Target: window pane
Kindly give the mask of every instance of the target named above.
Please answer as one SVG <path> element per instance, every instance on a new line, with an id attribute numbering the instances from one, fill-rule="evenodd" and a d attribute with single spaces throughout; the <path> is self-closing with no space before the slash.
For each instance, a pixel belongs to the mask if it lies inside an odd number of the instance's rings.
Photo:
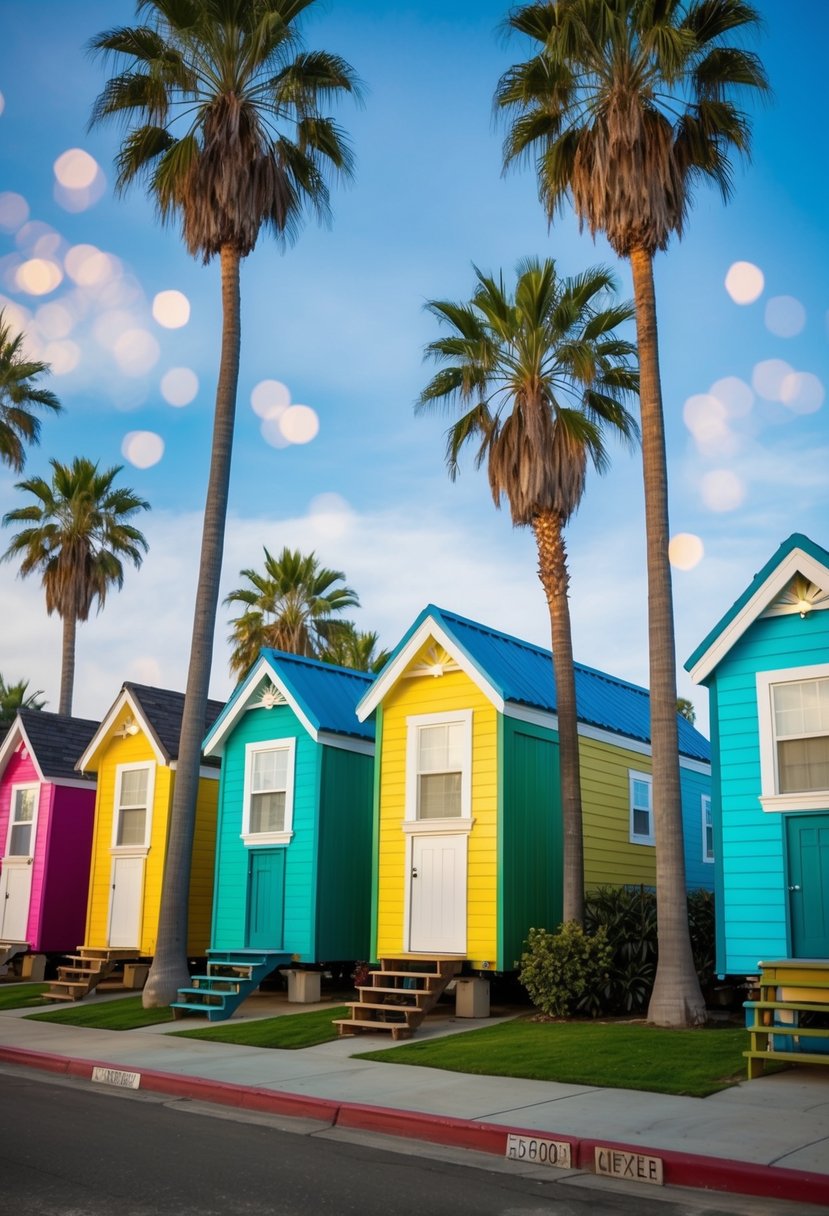
<path id="1" fill-rule="evenodd" d="M 649 783 L 639 780 L 634 780 L 632 784 L 633 790 L 633 799 L 634 807 L 642 809 L 646 811 L 650 809 L 650 792 L 651 788 Z"/>
<path id="2" fill-rule="evenodd" d="M 421 727 L 419 731 L 419 745 L 418 768 L 420 772 L 445 772 L 449 770 L 460 770 L 462 766 L 462 747 L 464 735 L 464 723 L 444 723 L 438 725 Z"/>
<path id="3" fill-rule="evenodd" d="M 773 700 L 775 715 L 775 731 L 778 738 L 803 735 L 829 731 L 829 679 L 819 679 L 778 685 L 773 687 Z"/>
<path id="4" fill-rule="evenodd" d="M 146 768 L 121 771 L 120 800 L 121 806 L 132 807 L 145 807 L 147 799 L 148 771 Z"/>
<path id="5" fill-rule="evenodd" d="M 27 856 L 31 855 L 30 844 L 31 840 L 32 826 L 30 822 L 26 822 L 13 826 L 10 834 L 9 855 L 16 856 Z"/>
<path id="6" fill-rule="evenodd" d="M 787 740 L 778 743 L 778 780 L 780 793 L 790 793 L 816 791 L 829 789 L 829 736 L 817 736 L 811 738 Z"/>
<path id="7" fill-rule="evenodd" d="M 13 818 L 15 822 L 20 823 L 33 821 L 35 809 L 37 791 L 33 788 L 16 790 Z"/>
<path id="8" fill-rule="evenodd" d="M 422 774 L 419 779 L 419 793 L 418 816 L 422 819 L 452 817 L 461 816 L 461 773 Z"/>
<path id="9" fill-rule="evenodd" d="M 285 748 L 253 752 L 252 775 L 252 789 L 254 793 L 275 790 L 285 790 L 287 785 L 288 752 Z"/>
<path id="10" fill-rule="evenodd" d="M 643 810 L 634 808 L 633 815 L 633 833 L 637 836 L 650 837 L 650 814 L 648 810 Z"/>
<path id="11" fill-rule="evenodd" d="M 146 808 L 134 808 L 122 809 L 119 815 L 117 845 L 144 845 L 145 841 L 146 815 Z"/>
<path id="12" fill-rule="evenodd" d="M 253 834 L 284 831 L 286 796 L 284 792 L 253 793 L 251 800 L 249 832 Z"/>

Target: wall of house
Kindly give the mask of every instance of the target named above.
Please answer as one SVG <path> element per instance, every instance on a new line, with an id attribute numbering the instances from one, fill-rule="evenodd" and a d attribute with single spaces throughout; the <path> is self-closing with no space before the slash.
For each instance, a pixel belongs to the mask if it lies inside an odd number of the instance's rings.
<path id="1" fill-rule="evenodd" d="M 24 748 L 18 748 L 8 761 L 0 783 L 0 868 L 7 847 L 12 790 L 15 785 L 35 783 L 40 785 L 35 836 L 33 869 L 26 939 L 34 949 L 39 935 L 41 905 L 43 888 L 45 844 L 48 837 L 52 787 L 47 783 L 40 784 L 38 773 L 31 758 L 28 754 L 23 756 Z"/>
<path id="2" fill-rule="evenodd" d="M 95 789 L 52 784 L 51 828 L 43 855 L 44 881 L 40 927 L 33 949 L 45 952 L 69 953 L 83 942 L 89 882 L 95 803 Z"/>
<path id="3" fill-rule="evenodd" d="M 320 961 L 366 960 L 370 952 L 370 896 L 371 892 L 373 756 L 326 746 L 323 750 L 319 821 L 319 861 L 317 891 L 317 956 Z"/>
<path id="4" fill-rule="evenodd" d="M 784 851 L 785 815 L 779 812 L 764 812 L 759 802 L 761 779 L 756 673 L 824 662 L 829 654 L 829 611 L 816 611 L 803 618 L 795 614 L 756 620 L 718 665 L 709 684 L 712 706 L 712 721 L 717 723 L 715 774 L 719 785 L 721 853 L 716 862 L 723 891 L 717 971 L 736 975 L 756 973 L 758 960 L 786 957 L 790 946 Z"/>
<path id="5" fill-rule="evenodd" d="M 404 913 L 407 877 L 406 838 L 402 828 L 405 815 L 407 716 L 469 709 L 473 710 L 472 815 L 475 821 L 468 841 L 467 904 L 467 958 L 492 961 L 497 955 L 498 916 L 497 912 L 498 814 L 498 734 L 496 709 L 463 672 L 451 670 L 438 677 L 430 675 L 399 679 L 383 702 L 382 752 L 380 758 L 376 909 L 377 937 L 374 957 L 394 957 L 407 949 Z M 414 659 L 412 667 L 423 662 L 431 643 Z"/>

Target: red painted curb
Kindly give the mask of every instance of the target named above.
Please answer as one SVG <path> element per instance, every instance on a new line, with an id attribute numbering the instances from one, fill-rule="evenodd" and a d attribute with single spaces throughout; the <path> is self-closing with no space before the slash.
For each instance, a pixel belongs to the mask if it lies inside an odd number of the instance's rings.
<path id="1" fill-rule="evenodd" d="M 515 1134 L 570 1143 L 573 1167 L 594 1171 L 596 1147 L 657 1157 L 663 1162 L 664 1182 L 670 1185 L 829 1205 L 829 1175 L 774 1166 L 595 1139 L 584 1139 L 550 1132 L 392 1108 L 332 1100 L 150 1070 L 138 1070 L 141 1076 L 141 1088 L 174 1096 L 195 1098 L 224 1105 L 323 1121 L 332 1126 L 382 1133 L 505 1156 L 508 1135 Z M 0 1045 L 0 1060 L 90 1080 L 94 1068 L 106 1068 L 121 1072 L 134 1070 L 99 1061 L 84 1060 Z"/>

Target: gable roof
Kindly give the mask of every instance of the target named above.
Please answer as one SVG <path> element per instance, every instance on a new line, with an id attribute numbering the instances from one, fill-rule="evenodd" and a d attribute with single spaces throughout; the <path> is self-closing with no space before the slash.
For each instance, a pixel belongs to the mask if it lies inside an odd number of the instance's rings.
<path id="1" fill-rule="evenodd" d="M 356 715 L 356 707 L 375 677 L 371 674 L 341 667 L 310 658 L 263 647 L 257 661 L 237 688 L 204 740 L 205 755 L 220 756 L 225 743 L 239 717 L 261 693 L 263 681 L 272 683 L 315 741 L 326 734 L 358 740 L 374 742 L 374 721 L 361 722 Z"/>
<path id="2" fill-rule="evenodd" d="M 806 577 L 823 591 L 819 606 L 824 608 L 829 606 L 829 552 L 802 534 L 795 533 L 782 543 L 770 559 L 754 577 L 749 585 L 700 644 L 686 662 L 685 667 L 697 683 L 704 682 L 718 664 L 746 631 L 772 604 L 798 574 Z M 781 613 L 802 611 L 801 605 L 793 602 L 790 606 L 780 608 Z"/>
<path id="3" fill-rule="evenodd" d="M 118 696 L 78 762 L 79 769 L 84 770 L 93 765 L 99 752 L 125 710 L 129 710 L 150 743 L 159 763 L 170 766 L 178 757 L 179 741 L 185 694 L 125 681 Z M 208 699 L 204 724 L 206 729 L 214 722 L 223 708 L 223 702 Z"/>
<path id="4" fill-rule="evenodd" d="M 501 712 L 509 713 L 512 705 L 551 714 L 558 712 L 552 652 L 430 604 L 417 618 L 358 707 L 360 717 L 374 709 L 431 635 L 440 641 Z M 648 690 L 576 662 L 575 673 L 578 722 L 650 745 L 650 703 Z M 678 715 L 679 750 L 682 755 L 706 763 L 710 761 L 709 741 L 686 720 Z"/>
<path id="5" fill-rule="evenodd" d="M 26 745 L 41 781 L 84 781 L 94 786 L 94 775 L 79 775 L 75 768 L 75 764 L 98 728 L 98 722 L 26 708 L 19 710 L 0 746 L 0 776 L 20 741 Z"/>

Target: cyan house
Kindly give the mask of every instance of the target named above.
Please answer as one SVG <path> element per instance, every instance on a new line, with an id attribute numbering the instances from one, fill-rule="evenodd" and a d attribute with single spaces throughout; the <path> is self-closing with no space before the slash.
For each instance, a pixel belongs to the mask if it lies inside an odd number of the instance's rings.
<path id="1" fill-rule="evenodd" d="M 556 691 L 550 652 L 431 605 L 420 614 L 358 706 L 358 717 L 378 716 L 374 840 L 372 958 L 395 958 L 408 953 L 460 957 L 475 970 L 513 970 L 530 926 L 556 927 L 561 917 L 561 831 Z M 576 682 L 582 780 L 586 886 L 655 883 L 648 692 L 602 672 L 576 664 Z M 688 886 L 713 886 L 713 864 L 705 827 L 711 789 L 708 741 L 682 717 L 678 724 Z"/>
<path id="2" fill-rule="evenodd" d="M 712 789 L 717 912 L 717 969 L 720 974 L 755 974 L 762 960 L 829 959 L 829 552 L 796 533 L 785 541 L 685 664 L 695 681 L 709 688 L 713 757 Z"/>

